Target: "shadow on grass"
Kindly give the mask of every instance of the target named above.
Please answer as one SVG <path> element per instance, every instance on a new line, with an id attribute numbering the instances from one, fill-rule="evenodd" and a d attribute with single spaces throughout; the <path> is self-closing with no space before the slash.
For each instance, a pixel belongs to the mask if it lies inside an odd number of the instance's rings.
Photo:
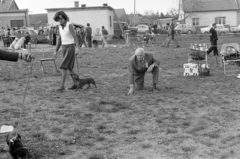
<path id="1" fill-rule="evenodd" d="M 96 112 L 100 112 L 115 113 L 120 111 L 123 110 L 127 109 L 128 107 L 127 103 L 123 102 L 113 101 L 108 101 L 103 100 L 96 102 L 92 103 L 89 107 L 89 109 Z"/>

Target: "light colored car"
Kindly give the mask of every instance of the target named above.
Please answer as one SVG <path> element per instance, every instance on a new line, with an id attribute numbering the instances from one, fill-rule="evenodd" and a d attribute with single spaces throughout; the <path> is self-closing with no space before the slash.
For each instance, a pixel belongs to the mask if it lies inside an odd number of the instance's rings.
<path id="1" fill-rule="evenodd" d="M 196 33 L 196 30 L 194 26 L 193 25 L 185 24 L 178 24 L 175 28 L 174 30 L 179 33 L 188 34 Z"/>
<path id="2" fill-rule="evenodd" d="M 232 27 L 230 28 L 231 32 L 236 33 L 236 32 L 240 32 L 240 25 L 236 26 L 238 27 Z"/>
<path id="3" fill-rule="evenodd" d="M 139 24 L 141 25 L 137 25 L 137 33 L 147 33 L 145 32 L 149 31 L 149 27 L 148 26 L 144 24 Z"/>
<path id="4" fill-rule="evenodd" d="M 217 24 L 216 26 L 216 30 L 219 35 L 220 35 L 224 34 L 229 33 L 229 29 L 224 27 L 224 25 L 222 24 Z M 212 24 L 211 24 L 207 27 L 199 29 L 201 30 L 201 33 L 206 34 L 208 34 L 210 29 L 212 26 Z"/>
<path id="5" fill-rule="evenodd" d="M 36 44 L 39 42 L 43 42 L 47 41 L 47 39 L 45 35 L 46 34 L 43 34 L 39 35 L 36 30 L 32 29 L 21 29 L 16 31 L 21 31 L 22 36 L 25 37 L 26 36 L 26 32 L 30 32 L 29 33 L 31 37 L 31 40 Z"/>

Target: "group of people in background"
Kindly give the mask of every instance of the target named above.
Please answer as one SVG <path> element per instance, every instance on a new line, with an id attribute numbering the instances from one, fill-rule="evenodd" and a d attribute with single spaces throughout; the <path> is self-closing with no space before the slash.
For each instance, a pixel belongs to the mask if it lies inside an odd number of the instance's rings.
<path id="1" fill-rule="evenodd" d="M 93 41 L 92 36 L 92 29 L 89 23 L 88 22 L 86 27 L 85 27 L 81 25 L 82 26 L 78 25 L 75 25 L 74 28 L 76 34 L 79 41 L 79 44 L 81 48 L 84 45 L 86 47 L 92 48 Z M 108 31 L 104 28 L 106 27 L 102 26 L 102 34 L 101 34 L 103 42 L 103 45 L 106 45 L 107 43 L 107 39 Z"/>
<path id="2" fill-rule="evenodd" d="M 1 27 L 0 30 L 0 40 L 4 39 L 4 37 L 9 39 L 9 46 L 16 38 L 19 39 L 23 37 L 25 38 L 23 45 L 23 49 L 24 47 L 26 50 L 26 45 L 28 44 L 31 39 L 31 34 L 30 36 L 29 32 L 27 32 L 24 34 L 22 33 L 20 29 L 25 29 L 25 27 L 18 27 L 14 28 L 14 27 L 10 29 L 11 28 L 7 28 Z"/>

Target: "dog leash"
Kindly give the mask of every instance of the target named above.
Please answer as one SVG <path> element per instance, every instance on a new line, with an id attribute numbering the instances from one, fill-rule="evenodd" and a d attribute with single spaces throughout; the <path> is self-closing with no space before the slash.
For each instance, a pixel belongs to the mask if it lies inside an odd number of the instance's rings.
<path id="1" fill-rule="evenodd" d="M 30 57 L 31 59 L 30 66 L 30 70 L 29 75 L 27 81 L 27 85 L 25 89 L 24 96 L 22 103 L 23 108 L 25 104 L 25 101 L 27 94 L 28 89 L 30 81 L 30 78 L 32 74 L 33 66 L 34 57 L 31 56 L 31 52 L 27 57 L 27 61 Z M 19 118 L 19 123 L 18 121 L 16 126 L 15 126 L 17 129 L 18 130 L 19 124 L 20 126 L 20 121 L 22 117 L 23 113 L 23 109 L 22 107 Z M 17 132 L 19 131 L 17 131 L 15 131 Z"/>
<path id="2" fill-rule="evenodd" d="M 78 57 L 76 53 L 76 58 L 75 56 L 76 60 L 77 68 L 78 74 L 79 76 L 79 68 L 78 61 Z"/>

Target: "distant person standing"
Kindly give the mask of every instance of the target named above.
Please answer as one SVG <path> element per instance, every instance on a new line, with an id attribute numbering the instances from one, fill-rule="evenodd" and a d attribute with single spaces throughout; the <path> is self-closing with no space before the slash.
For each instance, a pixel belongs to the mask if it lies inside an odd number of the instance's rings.
<path id="1" fill-rule="evenodd" d="M 89 23 L 87 23 L 86 32 L 86 40 L 88 44 L 88 47 L 91 48 L 92 46 L 92 28 L 91 28 Z"/>
<path id="2" fill-rule="evenodd" d="M 49 44 L 51 44 L 52 46 L 53 34 L 53 27 L 50 27 L 49 38 Z"/>
<path id="3" fill-rule="evenodd" d="M 31 38 L 30 34 L 28 33 L 30 32 L 26 32 L 25 40 L 23 45 L 26 50 L 26 45 L 30 42 Z"/>
<path id="4" fill-rule="evenodd" d="M 16 37 L 20 39 L 22 36 L 23 38 L 23 36 L 20 30 L 18 30 L 17 35 Z"/>
<path id="5" fill-rule="evenodd" d="M 17 33 L 14 27 L 13 29 L 12 27 L 11 36 L 15 36 L 16 38 L 17 34 Z"/>
<path id="6" fill-rule="evenodd" d="M 7 37 L 11 36 L 10 32 L 10 28 L 9 27 L 6 31 L 5 29 L 5 37 Z"/>
<path id="7" fill-rule="evenodd" d="M 167 37 L 163 44 L 162 43 L 162 47 L 166 47 L 170 37 L 170 30 L 169 23 L 166 24 Z"/>
<path id="8" fill-rule="evenodd" d="M 55 14 L 54 19 L 55 21 L 60 23 L 60 25 L 58 27 L 59 32 L 58 36 L 58 40 L 56 50 L 54 54 L 55 57 L 57 57 L 57 53 L 61 45 L 62 47 L 63 60 L 60 67 L 62 71 L 62 77 L 60 87 L 57 91 L 61 91 L 65 90 L 65 82 L 67 74 L 67 70 L 69 70 L 70 74 L 70 75 L 77 74 L 73 71 L 75 60 L 75 56 L 76 58 L 75 51 L 75 45 L 76 45 L 78 49 L 76 53 L 77 54 L 80 49 L 78 39 L 74 31 L 73 26 L 69 21 L 69 19 L 67 15 L 62 11 L 60 11 Z M 76 89 L 77 87 L 77 85 L 75 83 L 75 79 L 73 79 L 73 86 L 68 89 Z"/>
<path id="9" fill-rule="evenodd" d="M 82 47 L 83 43 L 85 47 L 87 47 L 86 40 L 86 33 L 84 29 L 84 26 L 81 26 L 80 31 L 80 40 L 79 38 L 80 42 L 80 47 Z"/>
<path id="10" fill-rule="evenodd" d="M 104 28 L 106 27 L 102 26 L 102 31 L 103 41 L 104 45 L 103 43 L 104 46 L 107 45 L 107 41 L 108 31 Z"/>
<path id="11" fill-rule="evenodd" d="M 216 28 L 216 23 L 213 23 L 211 29 L 209 31 L 211 34 L 210 38 L 211 46 L 207 52 L 207 54 L 210 54 L 213 50 L 214 52 L 214 56 L 218 56 L 217 41 L 218 40 L 217 31 L 215 30 Z"/>
<path id="12" fill-rule="evenodd" d="M 38 35 L 40 35 L 44 34 L 44 31 L 42 27 L 40 27 L 38 33 Z"/>
<path id="13" fill-rule="evenodd" d="M 57 35 L 57 28 L 55 27 L 53 27 L 52 40 L 52 45 L 56 45 Z"/>
<path id="14" fill-rule="evenodd" d="M 1 42 L 3 35 L 4 37 L 4 28 L 2 26 L 0 29 L 0 40 Z"/>
<path id="15" fill-rule="evenodd" d="M 176 47 L 180 47 L 178 42 L 176 38 L 176 33 L 175 28 L 176 24 L 176 21 L 173 17 L 172 22 L 169 27 L 169 39 L 166 46 L 169 47 L 169 45 L 172 39 L 172 42 L 173 40 L 176 45 Z"/>
<path id="16" fill-rule="evenodd" d="M 125 44 L 128 45 L 130 44 L 129 35 L 129 29 L 127 24 L 128 23 L 124 24 L 123 28 L 123 32 L 125 41 Z"/>

